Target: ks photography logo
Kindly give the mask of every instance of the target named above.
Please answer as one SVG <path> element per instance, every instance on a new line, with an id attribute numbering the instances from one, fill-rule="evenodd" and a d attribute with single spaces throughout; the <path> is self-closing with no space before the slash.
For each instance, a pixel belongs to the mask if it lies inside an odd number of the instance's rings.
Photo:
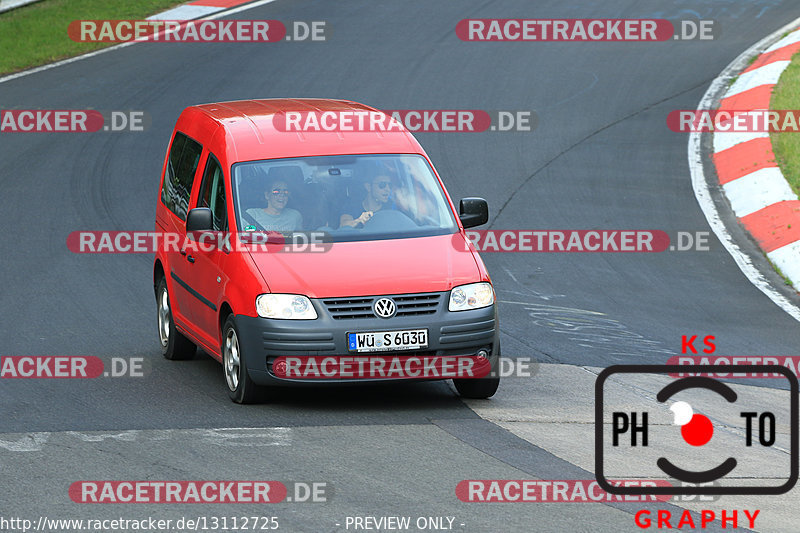
<path id="1" fill-rule="evenodd" d="M 696 365 L 691 367 L 693 377 L 673 378 L 686 373 L 687 367 L 678 365 L 619 365 L 606 368 L 598 376 L 595 386 L 595 474 L 599 485 L 611 494 L 694 494 L 711 495 L 734 494 L 781 494 L 789 491 L 798 480 L 798 379 L 789 369 L 778 365 Z M 765 372 L 778 374 L 787 380 L 789 389 L 762 389 L 759 397 L 743 389 L 738 394 L 734 386 L 744 384 L 736 378 Z M 676 486 L 621 486 L 609 481 L 621 477 L 676 481 Z M 621 381 L 637 384 L 637 393 L 632 395 L 613 388 L 620 386 Z M 724 382 L 706 376 L 726 372 L 733 376 Z"/>

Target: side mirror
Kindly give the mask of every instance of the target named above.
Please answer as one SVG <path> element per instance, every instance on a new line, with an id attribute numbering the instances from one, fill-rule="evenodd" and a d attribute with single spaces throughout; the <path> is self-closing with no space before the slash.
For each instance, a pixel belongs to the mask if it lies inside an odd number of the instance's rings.
<path id="1" fill-rule="evenodd" d="M 210 208 L 203 207 L 201 208 L 195 208 L 190 210 L 187 215 L 186 222 L 186 233 L 194 232 L 211 231 L 213 227 L 213 216 Z"/>
<path id="2" fill-rule="evenodd" d="M 462 224 L 465 229 L 482 225 L 488 222 L 488 205 L 485 199 L 473 197 L 461 199 L 459 205 L 459 218 Z"/>

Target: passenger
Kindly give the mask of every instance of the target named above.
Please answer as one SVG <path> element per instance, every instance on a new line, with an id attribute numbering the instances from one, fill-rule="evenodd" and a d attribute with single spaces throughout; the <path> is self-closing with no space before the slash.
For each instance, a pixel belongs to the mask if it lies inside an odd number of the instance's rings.
<path id="1" fill-rule="evenodd" d="M 276 179 L 271 182 L 269 187 L 263 192 L 268 204 L 266 208 L 251 208 L 246 210 L 247 214 L 260 225 L 264 231 L 292 232 L 302 229 L 302 216 L 299 211 L 286 207 L 291 194 L 287 182 L 281 179 Z"/>
<path id="2" fill-rule="evenodd" d="M 386 175 L 379 175 L 364 184 L 366 194 L 363 200 L 353 204 L 346 209 L 340 218 L 340 227 L 350 227 L 354 228 L 361 227 L 369 220 L 373 217 L 375 212 L 380 210 L 385 207 L 390 208 L 391 204 L 387 206 L 390 202 L 393 185 L 390 177 Z"/>

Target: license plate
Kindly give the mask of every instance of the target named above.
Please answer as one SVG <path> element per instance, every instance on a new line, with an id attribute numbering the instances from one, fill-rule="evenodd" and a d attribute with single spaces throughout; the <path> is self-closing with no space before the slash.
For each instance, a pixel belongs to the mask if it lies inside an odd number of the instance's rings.
<path id="1" fill-rule="evenodd" d="M 360 352 L 368 352 L 398 350 L 413 350 L 427 347 L 428 343 L 428 333 L 427 329 L 419 329 L 415 330 L 408 330 L 358 333 L 348 333 L 348 347 L 349 351 Z"/>

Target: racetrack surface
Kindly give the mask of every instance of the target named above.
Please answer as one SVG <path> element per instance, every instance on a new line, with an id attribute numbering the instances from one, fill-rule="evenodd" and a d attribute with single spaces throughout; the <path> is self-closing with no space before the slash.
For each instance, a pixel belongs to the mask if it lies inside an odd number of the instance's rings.
<path id="1" fill-rule="evenodd" d="M 2 380 L 0 391 L 0 461 L 3 515 L 79 517 L 275 514 L 286 531 L 342 531 L 348 515 L 455 516 L 454 528 L 463 531 L 562 530 L 566 521 L 585 531 L 635 530 L 632 513 L 642 505 L 470 504 L 457 501 L 454 487 L 462 479 L 591 478 L 592 474 L 560 458 L 559 450 L 536 446 L 481 418 L 443 382 L 370 387 L 287 390 L 276 400 L 244 408 L 229 402 L 220 365 L 205 354 L 181 363 L 160 357 L 152 285 L 152 255 L 73 255 L 65 245 L 68 233 L 79 230 L 152 230 L 161 167 L 172 128 L 182 108 L 195 103 L 269 97 L 322 97 L 351 99 L 381 109 L 433 109 L 536 110 L 539 124 L 535 132 L 417 133 L 454 199 L 479 195 L 489 200 L 491 229 L 659 229 L 668 233 L 710 231 L 692 191 L 686 156 L 686 136 L 669 131 L 665 116 L 673 109 L 693 109 L 714 77 L 745 48 L 800 15 L 800 5 L 793 1 L 553 2 L 332 2 L 280 0 L 234 15 L 233 19 L 324 20 L 331 29 L 328 42 L 253 44 L 137 44 L 0 84 L 1 109 L 57 109 L 144 110 L 153 120 L 146 133 L 0 134 L 0 210 L 3 214 L 0 355 L 86 355 L 145 358 L 145 378 L 78 380 Z M 503 355 L 533 358 L 542 363 L 599 367 L 622 363 L 655 364 L 679 353 L 682 335 L 714 335 L 718 354 L 794 355 L 800 342 L 798 323 L 750 284 L 712 234 L 710 250 L 648 254 L 483 254 L 499 296 Z M 67 487 L 81 479 L 267 479 L 329 482 L 336 495 L 326 504 L 224 507 L 219 505 L 81 506 L 68 500 Z M 458 40 L 454 25 L 463 18 L 676 18 L 693 14 L 717 20 L 722 34 L 714 41 L 638 43 L 477 43 Z M 194 430 L 253 427 L 282 438 L 233 446 L 225 438 L 199 439 Z M 567 405 L 577 383 L 557 373 L 554 382 Z M 755 246 L 740 243 L 762 263 Z"/>

